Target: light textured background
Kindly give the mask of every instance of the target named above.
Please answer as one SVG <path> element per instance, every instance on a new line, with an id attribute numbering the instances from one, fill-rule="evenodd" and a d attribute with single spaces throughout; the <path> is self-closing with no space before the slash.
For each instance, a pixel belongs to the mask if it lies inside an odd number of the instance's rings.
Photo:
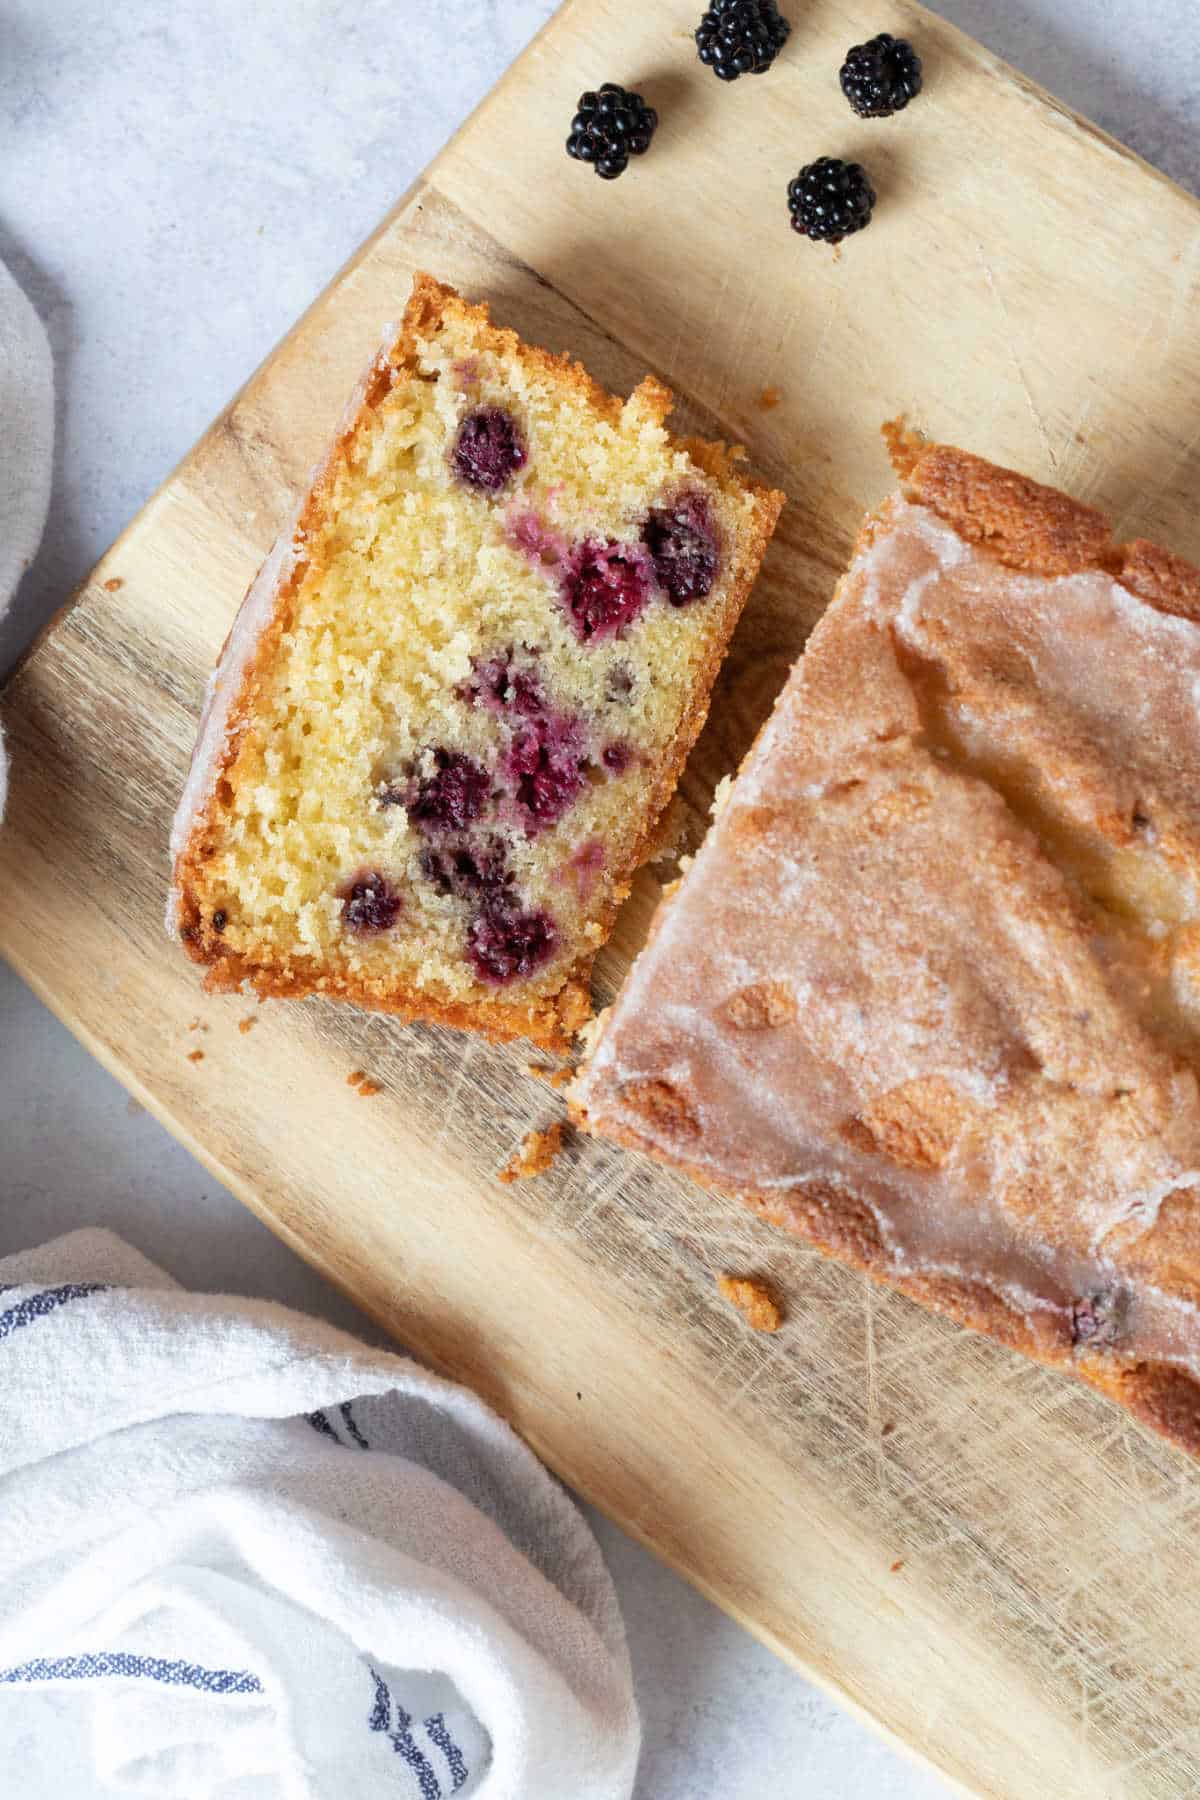
<path id="1" fill-rule="evenodd" d="M 229 397 L 366 235 L 551 11 L 550 0 L 5 0 L 0 13 L 0 253 L 25 286 L 50 331 L 60 382 L 55 490 L 46 542 L 0 635 L 1 674 Z M 354 1310 L 267 1233 L 149 1119 L 0 965 L 0 1254 L 88 1222 L 113 1226 L 190 1286 L 262 1293 L 371 1332 Z M 932 1800 L 944 1787 L 888 1751 L 604 1521 L 597 1523 L 625 1606 L 647 1733 L 638 1800 L 751 1800 L 767 1794 L 798 1800 Z M 1200 188 L 1200 41 L 1190 0 L 945 0 L 936 8 L 1197 192 Z M 798 129 L 797 159 L 837 146 L 807 145 Z"/>

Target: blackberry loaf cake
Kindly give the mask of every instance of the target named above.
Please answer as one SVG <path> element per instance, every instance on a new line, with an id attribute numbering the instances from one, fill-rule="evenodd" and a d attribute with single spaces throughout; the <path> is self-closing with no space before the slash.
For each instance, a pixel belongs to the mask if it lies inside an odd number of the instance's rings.
<path id="1" fill-rule="evenodd" d="M 173 832 L 172 925 L 215 989 L 250 984 L 261 996 L 320 993 L 370 1007 L 563 1048 L 589 1012 L 588 975 L 706 715 L 708 694 L 783 500 L 748 480 L 722 444 L 674 439 L 663 427 L 673 396 L 650 377 L 625 402 L 602 391 L 577 363 L 528 346 L 446 286 L 417 276 L 402 326 L 371 367 L 313 484 L 252 586 L 223 651 Z"/>
<path id="2" fill-rule="evenodd" d="M 1105 518 L 1068 497 L 953 448 L 925 445 L 893 427 L 889 439 L 903 490 L 865 524 L 851 565 L 676 893 L 661 906 L 650 940 L 613 1009 L 600 1020 L 570 1103 L 583 1126 L 680 1167 L 908 1295 L 1092 1384 L 1192 1452 L 1200 1442 L 1200 572 L 1148 542 L 1114 543 Z"/>

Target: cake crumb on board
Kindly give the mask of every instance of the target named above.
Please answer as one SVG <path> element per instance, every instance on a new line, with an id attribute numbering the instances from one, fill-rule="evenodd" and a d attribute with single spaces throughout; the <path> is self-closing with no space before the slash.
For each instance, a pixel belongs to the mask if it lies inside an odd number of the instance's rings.
<path id="1" fill-rule="evenodd" d="M 356 1069 L 347 1078 L 347 1083 L 356 1090 L 361 1097 L 374 1097 L 383 1091 L 381 1084 L 370 1078 L 364 1070 Z"/>
<path id="2" fill-rule="evenodd" d="M 527 1070 L 530 1075 L 544 1082 L 555 1090 L 560 1090 L 568 1086 L 575 1076 L 576 1070 L 570 1066 L 556 1069 L 533 1063 L 528 1063 Z"/>
<path id="3" fill-rule="evenodd" d="M 756 404 L 760 410 L 767 411 L 772 410 L 778 406 L 782 398 L 781 390 L 776 386 L 767 386 L 762 389 L 757 398 Z"/>
<path id="4" fill-rule="evenodd" d="M 509 1162 L 498 1172 L 498 1181 L 507 1184 L 539 1175 L 549 1169 L 561 1151 L 565 1125 L 563 1121 L 558 1121 L 545 1128 L 532 1130 L 527 1134 Z"/>
<path id="5" fill-rule="evenodd" d="M 199 1049 L 194 1049 L 188 1053 L 187 1059 L 193 1063 L 198 1063 L 204 1060 L 205 1054 L 203 1050 Z"/>
<path id="6" fill-rule="evenodd" d="M 783 1313 L 779 1303 L 764 1283 L 756 1279 L 723 1275 L 718 1278 L 718 1287 L 722 1297 L 743 1314 L 752 1329 L 759 1332 L 772 1333 L 778 1330 L 783 1320 Z"/>
<path id="7" fill-rule="evenodd" d="M 252 1014 L 242 1018 L 238 1023 L 238 1029 L 240 1034 L 247 1034 L 257 1024 L 257 1016 Z"/>

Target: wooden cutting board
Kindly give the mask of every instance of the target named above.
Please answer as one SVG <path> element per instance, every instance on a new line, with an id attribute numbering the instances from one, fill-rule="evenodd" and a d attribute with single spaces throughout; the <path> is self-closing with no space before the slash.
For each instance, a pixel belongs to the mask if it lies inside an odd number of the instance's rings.
<path id="1" fill-rule="evenodd" d="M 900 410 L 934 433 L 1053 480 L 1186 554 L 1199 555 L 1200 209 L 1136 159 L 916 6 L 796 0 L 791 44 L 771 75 L 724 88 L 697 64 L 688 38 L 700 0 L 573 0 L 550 25 L 127 531 L 15 677 L 4 704 L 16 775 L 0 852 L 0 946 L 41 995 L 142 1101 L 291 1244 L 423 1356 L 485 1391 L 557 1470 L 786 1657 L 975 1794 L 1177 1796 L 1200 1789 L 1200 1471 L 1100 1400 L 869 1285 L 684 1182 L 593 1143 L 575 1143 L 545 1178 L 505 1189 L 493 1177 L 525 1129 L 554 1115 L 558 1098 L 525 1074 L 526 1054 L 313 1003 L 263 1008 L 201 997 L 196 972 L 163 937 L 167 834 L 207 675 L 240 596 L 416 267 L 451 279 L 533 339 L 578 353 L 605 382 L 626 389 L 651 366 L 686 396 L 686 422 L 739 440 L 791 500 L 684 783 L 681 819 L 695 837 L 716 779 L 736 763 L 830 593 L 861 514 L 889 485 L 877 424 Z M 600 183 L 561 151 L 576 95 L 607 77 L 644 89 L 663 117 L 651 154 L 616 184 Z M 864 159 L 881 195 L 872 228 L 834 254 L 789 232 L 785 185 L 800 163 L 825 152 Z M 903 118 L 857 122 L 836 87 L 841 53 L 884 24 L 917 40 L 928 89 Z M 715 1296 L 715 1275 L 762 1271 L 786 1294 L 789 1321 L 776 1338 L 753 1337 Z M 599 973 L 605 995 L 627 968 L 659 889 L 644 875 Z M 346 1084 L 356 1068 L 383 1087 L 365 1099 Z"/>

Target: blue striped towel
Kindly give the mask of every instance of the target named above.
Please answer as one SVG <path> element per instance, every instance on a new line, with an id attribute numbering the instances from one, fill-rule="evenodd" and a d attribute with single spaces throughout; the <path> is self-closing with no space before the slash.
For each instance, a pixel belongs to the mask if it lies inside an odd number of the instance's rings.
<path id="1" fill-rule="evenodd" d="M 571 1503 L 519 1441 L 474 1395 L 319 1323 L 270 1304 L 190 1295 L 109 1233 L 81 1232 L 0 1264 L 0 1768 L 19 1773 L 22 1800 L 65 1800 L 94 1793 L 193 1800 L 349 1800 L 378 1795 L 404 1800 L 629 1800 L 639 1744 L 628 1659 L 614 1592 L 591 1534 Z"/>

